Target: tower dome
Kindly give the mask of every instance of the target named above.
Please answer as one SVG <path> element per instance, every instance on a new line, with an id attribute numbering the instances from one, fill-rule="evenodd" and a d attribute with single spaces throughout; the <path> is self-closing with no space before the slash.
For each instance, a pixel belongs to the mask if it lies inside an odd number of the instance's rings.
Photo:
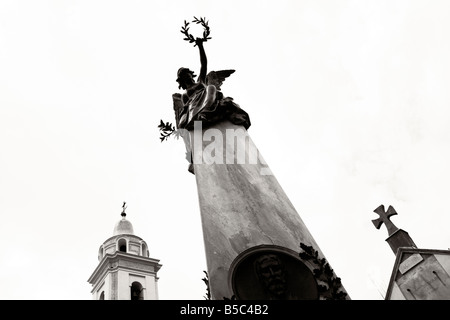
<path id="1" fill-rule="evenodd" d="M 122 234 L 129 234 L 134 235 L 133 224 L 132 226 L 131 222 L 126 219 L 126 215 L 124 214 L 122 214 L 122 219 L 116 223 L 115 228 L 114 226 L 113 236 L 116 236 Z"/>
<path id="2" fill-rule="evenodd" d="M 126 219 L 126 215 L 125 210 L 126 208 L 125 203 L 126 205 L 125 201 L 122 207 L 123 207 L 122 214 L 121 212 L 122 219 L 116 223 L 115 228 L 114 226 L 113 236 L 115 236 L 123 234 L 129 234 L 134 235 L 134 230 L 132 225 L 131 222 Z"/>

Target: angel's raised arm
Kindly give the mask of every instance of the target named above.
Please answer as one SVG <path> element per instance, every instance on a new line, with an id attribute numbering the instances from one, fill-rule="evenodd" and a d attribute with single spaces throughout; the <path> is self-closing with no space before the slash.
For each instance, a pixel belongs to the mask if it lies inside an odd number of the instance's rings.
<path id="1" fill-rule="evenodd" d="M 200 73 L 198 79 L 199 82 L 206 83 L 207 67 L 207 59 L 205 51 L 203 45 L 204 39 L 197 38 L 196 41 L 196 45 L 198 46 L 200 53 L 200 58 L 201 66 Z"/>

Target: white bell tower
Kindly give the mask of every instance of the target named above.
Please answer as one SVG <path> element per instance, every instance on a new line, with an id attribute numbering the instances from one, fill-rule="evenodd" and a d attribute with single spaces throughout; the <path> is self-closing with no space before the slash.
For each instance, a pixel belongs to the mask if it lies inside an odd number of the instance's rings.
<path id="1" fill-rule="evenodd" d="M 127 220 L 125 211 L 126 207 L 124 201 L 123 208 L 121 215 L 122 219 L 115 225 L 113 236 L 109 238 L 100 246 L 98 256 L 99 264 L 87 281 L 93 286 L 91 293 L 94 300 L 158 300 L 158 280 L 157 273 L 161 266 L 158 259 L 149 258 L 149 251 L 146 242 L 141 238 L 135 235 L 131 222 Z"/>

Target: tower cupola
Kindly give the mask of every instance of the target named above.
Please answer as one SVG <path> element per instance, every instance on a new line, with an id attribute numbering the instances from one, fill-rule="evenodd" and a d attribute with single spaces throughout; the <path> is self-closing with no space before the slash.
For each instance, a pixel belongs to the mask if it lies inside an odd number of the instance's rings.
<path id="1" fill-rule="evenodd" d="M 134 229 L 132 223 L 126 219 L 126 202 L 124 202 L 122 207 L 121 218 L 115 225 L 112 237 L 109 237 L 100 247 L 98 253 L 99 264 L 94 272 L 88 280 L 93 286 L 92 294 L 94 299 L 121 300 L 153 300 L 158 298 L 157 285 L 157 273 L 161 266 L 158 260 L 150 258 L 148 247 L 145 241 L 140 237 L 134 234 Z"/>

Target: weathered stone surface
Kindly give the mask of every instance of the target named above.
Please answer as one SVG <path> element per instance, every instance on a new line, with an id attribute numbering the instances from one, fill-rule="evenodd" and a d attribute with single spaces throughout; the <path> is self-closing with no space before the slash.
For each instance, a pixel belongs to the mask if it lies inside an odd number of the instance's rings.
<path id="1" fill-rule="evenodd" d="M 198 191 L 211 292 L 212 299 L 221 299 L 225 297 L 231 297 L 233 293 L 228 281 L 230 266 L 235 258 L 244 251 L 250 248 L 262 245 L 276 245 L 298 252 L 300 242 L 312 246 L 318 250 L 323 257 L 317 244 L 275 177 L 270 171 L 247 132 L 243 127 L 224 121 L 201 131 L 192 130 L 190 134 L 195 174 Z M 216 141 L 222 135 L 223 153 L 211 153 L 213 139 L 206 141 L 201 138 L 210 129 L 217 130 L 212 133 Z M 239 130 L 244 133 L 245 139 L 225 139 L 227 130 Z M 237 155 L 240 151 L 245 150 L 246 160 L 242 163 L 238 163 Z M 235 157 L 234 162 L 230 164 L 230 151 Z M 214 161 L 208 161 L 208 154 L 213 154 Z"/>

